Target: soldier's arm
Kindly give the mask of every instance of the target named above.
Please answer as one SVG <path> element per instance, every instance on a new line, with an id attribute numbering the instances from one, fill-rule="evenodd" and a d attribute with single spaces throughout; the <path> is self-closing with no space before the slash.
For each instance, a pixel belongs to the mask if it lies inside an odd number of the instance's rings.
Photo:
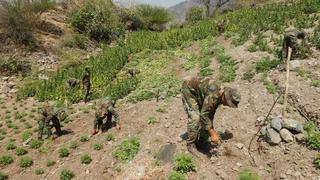
<path id="1" fill-rule="evenodd" d="M 117 125 L 119 122 L 119 115 L 117 111 L 112 107 L 109 107 L 108 110 L 113 116 L 116 123 Z"/>

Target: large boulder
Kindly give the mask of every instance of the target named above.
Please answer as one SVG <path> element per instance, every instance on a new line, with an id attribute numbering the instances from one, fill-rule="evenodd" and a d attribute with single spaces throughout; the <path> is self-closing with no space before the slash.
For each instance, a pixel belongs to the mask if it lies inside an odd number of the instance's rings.
<path id="1" fill-rule="evenodd" d="M 172 161 L 172 159 L 177 147 L 175 144 L 167 144 L 161 147 L 159 152 L 156 158 L 160 161 L 165 164 L 166 163 L 168 163 Z"/>
<path id="2" fill-rule="evenodd" d="M 282 140 L 279 133 L 277 131 L 270 127 L 269 126 L 266 130 L 266 138 L 267 142 L 273 145 L 275 145 L 279 144 Z"/>
<path id="3" fill-rule="evenodd" d="M 286 129 L 282 129 L 280 132 L 281 137 L 285 142 L 290 143 L 288 142 L 293 142 L 293 137 L 292 133 L 288 130 Z"/>
<path id="4" fill-rule="evenodd" d="M 299 133 L 303 132 L 303 127 L 301 123 L 295 120 L 291 119 L 286 119 L 282 121 L 282 127 L 294 132 Z"/>

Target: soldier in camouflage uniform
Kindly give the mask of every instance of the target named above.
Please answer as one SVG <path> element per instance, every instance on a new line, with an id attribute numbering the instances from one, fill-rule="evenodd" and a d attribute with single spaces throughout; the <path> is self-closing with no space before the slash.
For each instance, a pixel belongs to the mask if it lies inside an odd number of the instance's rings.
<path id="1" fill-rule="evenodd" d="M 217 109 L 221 104 L 227 106 L 236 108 L 241 98 L 239 92 L 235 89 L 230 88 L 221 86 L 215 83 L 213 79 L 207 78 L 202 78 L 195 77 L 191 78 L 188 78 L 183 82 L 181 90 L 183 106 L 188 116 L 187 131 L 188 135 L 187 144 L 188 149 L 191 153 L 196 154 L 195 142 L 198 138 L 199 133 L 200 129 L 204 129 L 208 131 L 211 137 L 212 144 L 218 144 L 219 138 L 213 126 L 213 121 L 215 113 Z"/>
<path id="2" fill-rule="evenodd" d="M 84 98 L 85 99 L 83 99 L 85 103 L 88 102 L 89 98 L 90 89 L 91 85 L 90 76 L 90 71 L 89 67 L 85 67 L 82 77 L 83 90 Z"/>
<path id="3" fill-rule="evenodd" d="M 48 137 L 51 137 L 52 133 L 51 130 L 54 126 L 55 127 L 57 135 L 60 136 L 62 135 L 61 127 L 59 117 L 61 117 L 64 112 L 62 111 L 58 108 L 52 105 L 51 106 L 48 102 L 46 103 L 45 103 L 43 107 L 40 111 L 40 117 L 38 121 L 38 139 L 41 140 L 42 140 L 42 138 L 43 132 L 45 128 L 47 129 Z M 52 122 L 52 125 L 49 124 Z"/>
<path id="4" fill-rule="evenodd" d="M 225 25 L 226 21 L 224 20 L 223 20 L 219 22 L 218 25 L 218 32 L 220 33 L 224 33 L 225 29 Z"/>
<path id="5" fill-rule="evenodd" d="M 67 88 L 68 92 L 71 92 L 72 90 L 73 89 L 80 84 L 80 80 L 73 78 L 71 78 L 67 80 Z"/>
<path id="6" fill-rule="evenodd" d="M 288 49 L 289 47 L 292 48 L 292 58 L 295 58 L 297 54 L 297 49 L 298 51 L 299 46 L 304 47 L 305 45 L 305 36 L 306 36 L 304 31 L 296 29 L 290 29 L 285 32 L 285 33 L 283 41 L 282 54 L 282 59 L 285 61 L 288 56 Z M 298 41 L 299 39 L 303 41 L 302 42 L 300 45 Z"/>
<path id="7" fill-rule="evenodd" d="M 107 124 L 111 125 L 112 121 L 112 116 L 114 117 L 114 121 L 116 125 L 116 129 L 120 131 L 120 127 L 118 118 L 119 116 L 117 112 L 115 111 L 114 106 L 114 102 L 111 98 L 107 97 L 99 102 L 97 104 L 95 115 L 94 123 L 94 127 L 92 135 L 99 133 L 99 134 L 103 132 L 104 127 L 103 120 L 107 118 L 106 126 Z"/>
<path id="8" fill-rule="evenodd" d="M 136 75 L 140 73 L 140 71 L 135 68 L 129 68 L 127 71 L 128 75 L 132 78 L 136 76 Z"/>

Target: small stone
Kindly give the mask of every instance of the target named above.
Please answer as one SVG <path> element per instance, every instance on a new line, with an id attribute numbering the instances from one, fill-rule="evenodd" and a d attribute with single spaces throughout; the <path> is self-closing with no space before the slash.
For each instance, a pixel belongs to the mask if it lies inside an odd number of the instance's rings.
<path id="1" fill-rule="evenodd" d="M 305 135 L 302 133 L 300 133 L 296 135 L 295 134 L 295 138 L 297 142 L 303 142 L 305 139 Z"/>
<path id="2" fill-rule="evenodd" d="M 290 69 L 294 70 L 295 69 L 301 67 L 301 65 L 300 60 L 291 60 L 290 63 Z"/>
<path id="3" fill-rule="evenodd" d="M 258 126 L 263 125 L 265 118 L 264 116 L 261 116 L 256 119 L 256 123 L 254 123 Z"/>
<path id="4" fill-rule="evenodd" d="M 245 145 L 241 143 L 237 143 L 236 146 L 238 149 L 242 149 L 244 146 Z"/>
<path id="5" fill-rule="evenodd" d="M 292 173 L 292 169 L 291 171 L 290 169 L 286 171 L 286 175 L 291 175 Z"/>
<path id="6" fill-rule="evenodd" d="M 170 126 L 170 123 L 166 123 L 165 126 L 167 128 L 171 127 Z"/>
<path id="7" fill-rule="evenodd" d="M 267 128 L 267 132 L 266 137 L 267 135 L 267 141 L 268 143 L 276 145 L 280 143 L 281 142 L 281 138 L 279 133 L 272 128 Z"/>
<path id="8" fill-rule="evenodd" d="M 239 167 L 242 167 L 242 164 L 239 162 L 238 162 L 235 164 Z"/>
<path id="9" fill-rule="evenodd" d="M 8 81 L 9 77 L 3 77 L 2 80 L 4 81 Z"/>
<path id="10" fill-rule="evenodd" d="M 273 128 L 279 132 L 280 131 L 282 127 L 281 123 L 281 119 L 278 117 L 274 117 L 276 118 L 273 118 L 270 124 L 272 128 Z"/>
<path id="11" fill-rule="evenodd" d="M 286 179 L 288 177 L 284 174 L 280 174 L 280 179 Z"/>
<path id="12" fill-rule="evenodd" d="M 301 123 L 295 120 L 291 119 L 286 119 L 282 121 L 282 126 L 287 129 L 289 130 L 293 130 L 292 131 L 300 133 L 303 132 L 303 127 Z"/>
<path id="13" fill-rule="evenodd" d="M 267 127 L 262 127 L 260 131 L 260 133 L 262 136 L 266 136 L 267 132 Z"/>
<path id="14" fill-rule="evenodd" d="M 91 173 L 90 172 L 87 168 L 86 173 L 87 174 Z"/>
<path id="15" fill-rule="evenodd" d="M 299 171 L 297 171 L 293 173 L 293 176 L 298 178 L 299 176 L 300 178 L 301 174 Z"/>
<path id="16" fill-rule="evenodd" d="M 293 137 L 292 133 L 288 130 L 286 129 L 282 129 L 280 132 L 281 137 L 285 142 L 290 143 L 288 142 L 293 142 Z"/>

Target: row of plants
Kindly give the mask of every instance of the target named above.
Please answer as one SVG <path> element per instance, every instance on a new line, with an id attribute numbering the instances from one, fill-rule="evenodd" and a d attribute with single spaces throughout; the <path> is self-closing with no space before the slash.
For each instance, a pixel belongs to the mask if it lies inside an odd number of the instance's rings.
<path id="1" fill-rule="evenodd" d="M 211 59 L 213 52 L 213 47 L 216 43 L 213 38 L 214 37 L 210 37 L 200 42 L 200 76 L 207 76 L 212 75 L 213 71 L 210 67 L 209 67 L 211 63 Z"/>

